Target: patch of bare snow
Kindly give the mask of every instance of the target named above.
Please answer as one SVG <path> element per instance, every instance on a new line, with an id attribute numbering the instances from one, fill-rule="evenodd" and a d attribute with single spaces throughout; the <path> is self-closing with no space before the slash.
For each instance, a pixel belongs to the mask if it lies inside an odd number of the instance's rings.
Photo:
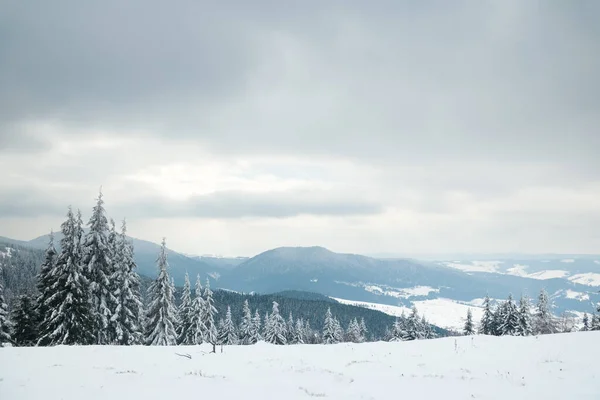
<path id="1" fill-rule="evenodd" d="M 444 262 L 440 264 L 452 268 L 467 272 L 491 272 L 489 273 L 499 272 L 499 268 L 503 261 L 472 261 L 468 262 Z"/>
<path id="2" fill-rule="evenodd" d="M 569 277 L 569 281 L 580 284 L 590 286 L 600 286 L 600 273 L 584 273 L 578 274 Z"/>
<path id="3" fill-rule="evenodd" d="M 565 292 L 565 297 L 569 299 L 573 299 L 581 301 L 586 301 L 590 299 L 589 295 L 586 293 L 577 292 L 569 289 L 568 288 Z"/>

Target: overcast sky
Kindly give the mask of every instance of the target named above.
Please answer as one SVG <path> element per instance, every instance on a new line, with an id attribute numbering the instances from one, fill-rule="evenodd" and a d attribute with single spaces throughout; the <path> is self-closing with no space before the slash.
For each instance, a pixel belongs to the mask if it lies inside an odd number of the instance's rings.
<path id="1" fill-rule="evenodd" d="M 596 1 L 315 1 L 95 1 L 2 1 L 0 19 L 0 235 L 26 240 L 59 229 L 69 204 L 80 208 L 87 219 L 102 184 L 108 214 L 118 220 L 127 217 L 131 236 L 158 242 L 165 235 L 170 248 L 196 254 L 252 255 L 280 245 L 321 245 L 337 251 L 364 253 L 519 252 L 600 253 L 600 2 Z"/>

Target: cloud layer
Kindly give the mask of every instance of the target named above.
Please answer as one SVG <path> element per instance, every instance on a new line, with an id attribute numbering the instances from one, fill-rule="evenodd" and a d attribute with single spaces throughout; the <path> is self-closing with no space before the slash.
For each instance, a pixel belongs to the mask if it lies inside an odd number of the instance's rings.
<path id="1" fill-rule="evenodd" d="M 168 5 L 153 1 L 116 2 L 111 0 L 93 5 L 73 1 L 39 2 L 35 8 L 13 1 L 3 7 L 0 24 L 0 166 L 4 172 L 0 216 L 5 235 L 37 235 L 57 226 L 68 204 L 88 209 L 101 184 L 115 217 L 130 216 L 132 233 L 153 240 L 169 232 L 175 247 L 190 252 L 252 253 L 280 244 L 322 244 L 339 250 L 373 252 L 545 251 L 591 252 L 600 247 L 600 238 L 593 231 L 600 217 L 600 160 L 600 96 L 600 28 L 594 19 L 600 12 L 598 3 L 490 2 L 378 2 L 374 5 L 359 1 L 253 2 L 180 2 Z M 43 217 L 38 227 L 31 221 Z"/>

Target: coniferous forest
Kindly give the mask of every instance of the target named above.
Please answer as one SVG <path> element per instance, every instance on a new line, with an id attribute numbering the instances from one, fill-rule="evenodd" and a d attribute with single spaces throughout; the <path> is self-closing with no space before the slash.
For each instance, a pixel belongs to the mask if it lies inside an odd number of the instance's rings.
<path id="1" fill-rule="evenodd" d="M 357 343 L 376 340 L 398 341 L 426 339 L 455 333 L 445 331 L 431 325 L 414 307 L 410 313 L 396 318 L 369 310 L 342 304 L 321 295 L 302 292 L 292 292 L 270 295 L 244 294 L 223 290 L 211 291 L 209 279 L 186 276 L 184 286 L 177 289 L 169 273 L 166 242 L 164 238 L 156 262 L 158 273 L 154 280 L 143 279 L 138 275 L 133 246 L 127 235 L 126 220 L 122 221 L 118 229 L 115 222 L 106 216 L 103 197 L 100 192 L 88 223 L 84 224 L 81 213 L 68 208 L 65 221 L 61 225 L 62 238 L 57 246 L 52 233 L 45 252 L 18 251 L 13 261 L 21 265 L 2 275 L 10 284 L 11 306 L 10 313 L 0 279 L 0 342 L 19 346 L 88 345 L 195 345 L 209 343 L 215 351 L 217 345 L 250 345 L 262 341 L 278 345 L 352 342 Z M 547 293 L 542 290 L 534 307 L 525 295 L 517 302 L 510 296 L 494 308 L 489 297 L 484 298 L 483 316 L 477 328 L 469 309 L 462 334 L 508 335 L 525 336 L 570 331 L 572 326 L 553 316 Z M 600 316 L 583 317 L 583 330 L 600 330 Z"/>

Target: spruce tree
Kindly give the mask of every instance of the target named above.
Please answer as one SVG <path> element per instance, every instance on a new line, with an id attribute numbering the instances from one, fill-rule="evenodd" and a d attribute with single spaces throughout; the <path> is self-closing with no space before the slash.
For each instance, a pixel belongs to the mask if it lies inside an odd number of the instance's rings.
<path id="1" fill-rule="evenodd" d="M 261 331 L 261 318 L 259 313 L 257 309 L 252 320 L 251 340 L 249 340 L 253 343 L 257 343 L 258 341 L 262 340 L 262 337 L 260 333 Z"/>
<path id="2" fill-rule="evenodd" d="M 30 295 L 20 295 L 17 299 L 16 304 L 11 313 L 11 321 L 13 325 L 12 338 L 13 342 L 18 346 L 34 346 L 37 342 L 39 332 L 38 331 L 38 323 L 37 308 L 34 297 Z"/>
<path id="3" fill-rule="evenodd" d="M 157 278 L 152 283 L 148 289 L 149 304 L 147 313 L 146 342 L 149 345 L 168 346 L 177 344 L 177 335 L 175 329 L 177 321 L 177 310 L 175 306 L 174 291 L 172 280 L 169 278 L 166 244 L 165 238 L 163 239 L 159 256 L 157 262 L 159 273 Z"/>
<path id="4" fill-rule="evenodd" d="M 4 343 L 12 343 L 11 334 L 11 325 L 9 320 L 8 309 L 4 296 L 4 287 L 2 281 L 2 270 L 0 265 L 0 347 L 2 347 Z"/>
<path id="5" fill-rule="evenodd" d="M 538 302 L 536 308 L 534 327 L 536 334 L 547 334 L 556 333 L 557 331 L 556 323 L 551 313 L 549 301 L 547 293 L 543 288 L 539 293 Z"/>
<path id="6" fill-rule="evenodd" d="M 281 316 L 279 312 L 279 306 L 277 302 L 273 301 L 272 311 L 269 317 L 268 329 L 265 332 L 265 336 L 264 338 L 266 342 L 278 345 L 283 345 L 287 344 L 286 333 L 286 325 L 285 320 Z"/>
<path id="7" fill-rule="evenodd" d="M 38 331 L 42 331 L 46 330 L 52 316 L 51 308 L 49 307 L 50 301 L 55 292 L 53 288 L 56 281 L 56 274 L 55 268 L 57 256 L 57 252 L 54 245 L 54 235 L 51 231 L 49 238 L 49 242 L 45 252 L 44 260 L 40 267 L 37 277 L 37 287 L 38 291 L 37 308 L 37 313 L 39 326 Z"/>
<path id="8" fill-rule="evenodd" d="M 424 330 L 420 323 L 420 319 L 418 314 L 418 310 L 413 306 L 411 314 L 408 318 L 406 326 L 406 330 L 407 334 L 406 340 L 416 340 L 424 338 Z"/>
<path id="9" fill-rule="evenodd" d="M 591 324 L 590 329 L 592 331 L 600 331 L 600 317 L 596 314 L 594 313 L 592 316 Z"/>
<path id="10" fill-rule="evenodd" d="M 116 343 L 122 345 L 128 345 L 141 344 L 143 340 L 143 328 L 142 320 L 143 314 L 140 287 L 140 281 L 139 276 L 136 271 L 137 267 L 134 257 L 132 244 L 128 239 L 126 235 L 126 221 L 123 219 L 121 230 L 116 239 L 117 241 L 114 258 L 114 272 L 111 278 L 113 286 L 113 293 L 116 303 L 116 307 L 111 321 L 114 331 L 114 338 Z"/>
<path id="11" fill-rule="evenodd" d="M 219 337 L 218 339 L 220 344 L 227 345 L 233 345 L 237 344 L 237 334 L 235 325 L 232 318 L 231 309 L 228 305 L 226 315 L 219 333 Z"/>
<path id="12" fill-rule="evenodd" d="M 405 325 L 406 319 L 403 314 L 401 317 L 397 317 L 392 328 L 389 333 L 388 338 L 389 341 L 398 341 L 407 340 L 408 336 Z"/>
<path id="13" fill-rule="evenodd" d="M 367 341 L 368 339 L 368 331 L 364 318 L 361 318 L 360 324 L 360 328 L 361 336 L 363 339 L 363 341 Z"/>
<path id="14" fill-rule="evenodd" d="M 472 312 L 470 307 L 467 312 L 467 315 L 463 331 L 464 335 L 474 335 L 475 333 L 475 329 L 472 317 Z"/>
<path id="15" fill-rule="evenodd" d="M 109 327 L 116 305 L 116 301 L 112 291 L 110 278 L 114 272 L 111 257 L 111 245 L 108 239 L 109 226 L 105 212 L 102 192 L 100 192 L 91 217 L 88 223 L 89 231 L 85 238 L 83 246 L 83 265 L 85 266 L 87 275 L 91 284 L 91 297 L 94 314 L 94 333 L 97 344 L 111 344 L 115 339 Z"/>
<path id="16" fill-rule="evenodd" d="M 204 308 L 203 319 L 202 321 L 205 328 L 204 336 L 204 340 L 209 343 L 213 346 L 213 352 L 216 352 L 216 347 L 218 336 L 217 327 L 215 323 L 215 315 L 218 313 L 214 305 L 213 294 L 210 288 L 210 283 L 207 277 L 205 290 L 204 295 Z"/>
<path id="17" fill-rule="evenodd" d="M 299 317 L 296 321 L 294 328 L 293 343 L 298 344 L 303 344 L 306 342 L 305 327 L 303 320 Z"/>
<path id="18" fill-rule="evenodd" d="M 350 342 L 357 343 L 363 342 L 361 333 L 360 326 L 356 318 L 349 322 L 348 327 L 346 333 L 346 340 Z"/>
<path id="19" fill-rule="evenodd" d="M 581 331 L 589 331 L 590 329 L 589 320 L 587 312 L 584 312 L 583 319 L 582 321 L 583 325 L 581 329 Z"/>
<path id="20" fill-rule="evenodd" d="M 510 293 L 508 299 L 503 303 L 502 310 L 502 317 L 499 329 L 500 335 L 517 335 L 520 330 L 520 315 L 519 310 L 516 305 Z"/>
<path id="21" fill-rule="evenodd" d="M 205 334 L 207 330 L 203 319 L 206 308 L 206 304 L 203 297 L 200 276 L 198 274 L 195 287 L 195 296 L 191 303 L 190 324 L 189 330 L 190 336 L 190 343 L 188 344 L 198 345 L 203 343 Z"/>
<path id="22" fill-rule="evenodd" d="M 484 306 L 484 311 L 480 325 L 479 333 L 486 335 L 495 335 L 494 321 L 495 323 L 494 313 L 491 307 L 491 302 L 489 296 L 486 295 L 483 306 Z"/>
<path id="23" fill-rule="evenodd" d="M 96 343 L 94 332 L 94 317 L 90 297 L 91 284 L 84 272 L 84 268 L 80 262 L 80 244 L 78 240 L 78 224 L 69 206 L 66 220 L 61 226 L 63 237 L 61 241 L 61 251 L 57 258 L 54 269 L 52 273 L 54 282 L 52 288 L 54 292 L 44 305 L 47 311 L 40 327 L 40 338 L 38 342 L 41 345 L 87 345 Z"/>
<path id="24" fill-rule="evenodd" d="M 292 314 L 290 311 L 286 325 L 286 339 L 288 344 L 294 344 L 293 340 L 295 335 L 294 333 L 295 329 L 295 325 Z"/>
<path id="25" fill-rule="evenodd" d="M 191 286 L 188 273 L 186 271 L 184 282 L 184 284 L 181 296 L 181 300 L 178 311 L 178 344 L 186 345 L 190 345 L 194 344 L 192 338 L 191 329 L 192 319 L 192 309 Z"/>
<path id="26" fill-rule="evenodd" d="M 329 307 L 326 313 L 324 324 L 322 337 L 325 344 L 333 344 L 338 343 L 336 336 L 336 328 L 334 319 L 331 312 Z"/>
<path id="27" fill-rule="evenodd" d="M 337 318 L 338 317 L 334 317 L 334 325 L 335 337 L 336 343 L 340 343 L 344 342 L 344 331 L 341 324 Z"/>
<path id="28" fill-rule="evenodd" d="M 529 336 L 533 334 L 532 321 L 529 298 L 526 296 L 521 296 L 519 304 L 519 326 L 518 335 L 523 336 Z"/>
<path id="29" fill-rule="evenodd" d="M 253 334 L 253 323 L 251 311 L 249 305 L 247 298 L 244 302 L 242 311 L 243 313 L 242 320 L 240 326 L 240 344 L 245 345 L 250 345 L 256 343 L 257 339 Z"/>

